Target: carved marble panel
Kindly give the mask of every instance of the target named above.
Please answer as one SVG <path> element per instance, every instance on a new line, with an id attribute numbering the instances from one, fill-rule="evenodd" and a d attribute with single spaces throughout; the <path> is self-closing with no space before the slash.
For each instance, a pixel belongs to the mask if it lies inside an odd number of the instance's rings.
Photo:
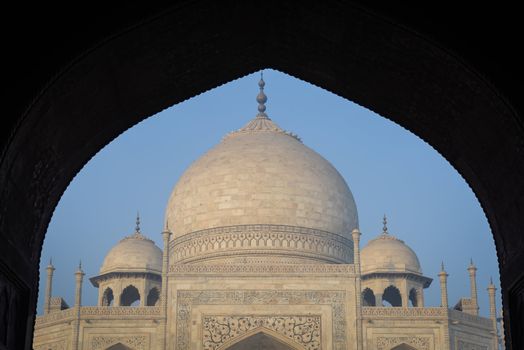
<path id="1" fill-rule="evenodd" d="M 406 344 L 418 350 L 430 350 L 430 337 L 405 336 L 389 336 L 387 337 L 378 337 L 376 340 L 376 350 L 389 350 L 396 346 L 402 344 Z"/>
<path id="2" fill-rule="evenodd" d="M 114 344 L 121 343 L 130 347 L 136 350 L 144 350 L 149 349 L 149 335 L 99 335 L 91 337 L 90 342 L 90 350 L 101 350 L 105 349 Z"/>
<path id="3" fill-rule="evenodd" d="M 190 332 L 192 307 L 196 305 L 303 305 L 329 305 L 332 311 L 333 327 L 333 349 L 337 350 L 342 349 L 347 349 L 346 332 L 345 291 L 314 291 L 292 290 L 238 290 L 234 291 L 224 290 L 181 290 L 177 292 L 176 335 L 176 350 L 189 350 L 191 343 L 191 336 Z"/>
<path id="4" fill-rule="evenodd" d="M 225 343 L 256 329 L 264 328 L 274 331 L 295 342 L 301 345 L 308 350 L 321 350 L 321 315 L 284 316 L 270 316 L 228 315 L 226 316 L 204 316 L 202 321 L 203 327 L 203 336 L 202 341 L 204 350 L 215 350 Z"/>

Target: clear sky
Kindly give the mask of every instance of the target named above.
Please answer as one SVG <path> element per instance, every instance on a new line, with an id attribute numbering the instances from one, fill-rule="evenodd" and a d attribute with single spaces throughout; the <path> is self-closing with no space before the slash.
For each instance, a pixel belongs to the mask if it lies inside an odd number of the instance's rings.
<path id="1" fill-rule="evenodd" d="M 477 280 L 481 315 L 488 316 L 489 308 L 486 288 L 491 275 L 497 288 L 498 310 L 500 310 L 500 293 L 498 269 L 493 239 L 485 215 L 469 186 L 451 165 L 427 143 L 398 125 L 360 106 L 310 84 L 274 70 L 265 70 L 264 77 L 266 82 L 267 114 L 282 128 L 298 134 L 306 145 L 318 152 L 336 167 L 348 183 L 357 204 L 363 246 L 382 231 L 382 215 L 387 214 L 389 232 L 403 240 L 417 253 L 425 275 L 435 280 L 425 292 L 426 306 L 440 306 L 440 293 L 437 273 L 443 260 L 449 275 L 448 288 L 451 307 L 463 296 L 469 296 L 469 279 L 466 269 L 471 257 L 477 266 Z M 62 296 L 71 305 L 74 301 L 74 273 L 80 259 L 86 273 L 83 289 L 83 305 L 97 305 L 97 291 L 87 279 L 97 274 L 106 254 L 120 239 L 134 231 L 136 212 L 140 211 L 142 232 L 162 247 L 161 232 L 163 227 L 165 206 L 172 189 L 183 172 L 190 164 L 219 142 L 226 133 L 241 127 L 256 115 L 259 72 L 231 82 L 167 109 L 130 128 L 99 152 L 72 181 L 58 204 L 48 229 L 42 254 L 38 311 L 41 315 L 46 276 L 45 267 L 52 256 L 55 269 L 53 296 Z"/>

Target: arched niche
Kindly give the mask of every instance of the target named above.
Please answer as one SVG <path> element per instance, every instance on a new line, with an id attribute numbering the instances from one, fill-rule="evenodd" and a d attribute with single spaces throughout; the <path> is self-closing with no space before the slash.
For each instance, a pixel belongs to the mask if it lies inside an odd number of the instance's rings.
<path id="1" fill-rule="evenodd" d="M 120 302 L 121 306 L 137 306 L 140 301 L 140 295 L 138 289 L 132 285 L 129 285 L 123 290 L 121 295 Z"/>
<path id="2" fill-rule="evenodd" d="M 391 285 L 387 287 L 384 291 L 382 298 L 384 302 L 386 302 L 390 305 L 393 307 L 401 307 L 402 305 L 402 298 L 399 289 L 396 287 Z M 387 305 L 386 303 L 384 304 Z"/>
<path id="3" fill-rule="evenodd" d="M 146 306 L 155 306 L 159 302 L 159 298 L 160 294 L 158 289 L 157 287 L 153 287 L 149 292 L 147 296 L 146 302 Z"/>
<path id="4" fill-rule="evenodd" d="M 362 293 L 362 305 L 365 306 L 376 306 L 376 299 L 373 290 L 369 288 L 366 288 Z"/>
<path id="5" fill-rule="evenodd" d="M 417 290 L 414 288 L 412 288 L 409 293 L 408 297 L 410 305 L 410 306 L 415 307 L 419 306 L 418 303 L 418 298 L 417 294 L 418 294 Z"/>
<path id="6" fill-rule="evenodd" d="M 103 293 L 101 302 L 101 306 L 112 306 L 114 301 L 114 295 L 113 290 L 109 287 L 107 287 L 104 291 Z"/>

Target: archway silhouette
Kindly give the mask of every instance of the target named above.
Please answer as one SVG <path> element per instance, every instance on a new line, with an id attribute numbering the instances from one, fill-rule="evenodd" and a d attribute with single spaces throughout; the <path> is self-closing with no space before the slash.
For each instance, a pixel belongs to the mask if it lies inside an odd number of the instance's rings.
<path id="1" fill-rule="evenodd" d="M 524 320 L 522 309 L 524 302 L 524 257 L 521 231 L 524 224 L 522 175 L 524 171 L 522 118 L 500 92 L 462 61 L 418 34 L 349 4 L 337 3 L 320 11 L 318 5 L 302 4 L 290 8 L 278 2 L 252 10 L 247 4 L 221 4 L 220 13 L 236 13 L 223 22 L 212 10 L 212 2 L 200 0 L 149 19 L 136 21 L 130 30 L 108 33 L 103 44 L 81 48 L 84 53 L 53 79 L 30 105 L 12 130 L 1 157 L 0 229 L 2 242 L 0 246 L 0 280 L 12 294 L 5 318 L 13 317 L 12 322 L 0 326 L 8 335 L 4 343 L 7 348 L 30 348 L 33 319 L 36 304 L 39 256 L 45 232 L 56 203 L 72 178 L 93 155 L 125 129 L 166 107 L 230 80 L 263 68 L 272 67 L 313 83 L 369 108 L 407 128 L 431 144 L 462 174 L 477 196 L 488 218 L 496 244 L 499 259 L 507 342 L 516 349 L 524 347 L 524 335 L 517 331 Z M 260 18 L 272 18 L 271 27 L 250 25 Z"/>

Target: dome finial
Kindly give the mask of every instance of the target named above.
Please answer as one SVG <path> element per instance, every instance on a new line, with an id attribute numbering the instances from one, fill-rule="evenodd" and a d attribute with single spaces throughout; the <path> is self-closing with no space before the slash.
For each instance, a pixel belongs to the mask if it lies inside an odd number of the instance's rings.
<path id="1" fill-rule="evenodd" d="M 384 234 L 388 234 L 387 222 L 387 218 L 385 214 L 384 213 L 383 220 L 383 232 Z"/>
<path id="2" fill-rule="evenodd" d="M 266 113 L 265 112 L 266 108 L 265 104 L 267 101 L 267 97 L 264 92 L 264 89 L 265 83 L 263 79 L 263 71 L 261 71 L 261 77 L 259 83 L 258 83 L 260 90 L 259 94 L 258 94 L 256 99 L 258 103 L 259 103 L 258 108 L 259 113 L 257 114 L 257 118 L 269 119 Z"/>
<path id="3" fill-rule="evenodd" d="M 140 223 L 139 212 L 137 211 L 136 223 L 135 232 L 136 233 L 140 233 Z"/>

